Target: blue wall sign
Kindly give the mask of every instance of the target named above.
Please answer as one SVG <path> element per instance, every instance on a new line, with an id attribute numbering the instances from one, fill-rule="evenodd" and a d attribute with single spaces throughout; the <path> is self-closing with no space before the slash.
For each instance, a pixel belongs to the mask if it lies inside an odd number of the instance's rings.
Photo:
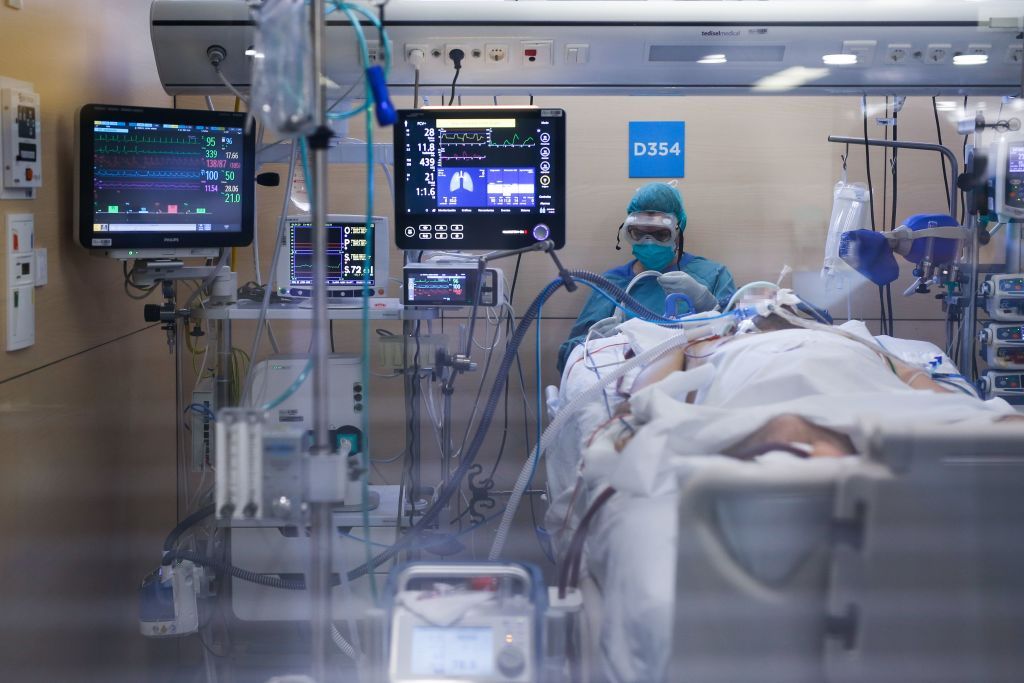
<path id="1" fill-rule="evenodd" d="M 667 122 L 631 121 L 629 125 L 629 178 L 685 178 L 685 121 Z"/>

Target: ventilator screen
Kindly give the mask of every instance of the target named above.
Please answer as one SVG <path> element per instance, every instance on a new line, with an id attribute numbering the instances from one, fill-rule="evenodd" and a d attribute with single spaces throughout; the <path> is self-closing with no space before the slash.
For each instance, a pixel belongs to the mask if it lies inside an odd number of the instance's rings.
<path id="1" fill-rule="evenodd" d="M 396 244 L 401 249 L 511 249 L 550 239 L 560 248 L 565 241 L 565 116 L 563 110 L 526 108 L 428 109 L 401 111 L 395 128 L 396 210 Z"/>

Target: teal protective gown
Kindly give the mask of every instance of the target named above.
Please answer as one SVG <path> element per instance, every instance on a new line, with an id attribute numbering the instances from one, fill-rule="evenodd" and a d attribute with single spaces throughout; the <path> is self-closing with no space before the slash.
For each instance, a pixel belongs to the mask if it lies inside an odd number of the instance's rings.
<path id="1" fill-rule="evenodd" d="M 735 292 L 736 288 L 731 274 L 725 266 L 714 261 L 685 252 L 669 271 L 682 270 L 709 289 L 723 308 Z M 594 323 L 613 315 L 615 307 L 609 300 L 593 290 L 573 327 L 567 340 L 559 347 L 558 370 L 562 371 L 573 348 L 583 342 L 589 329 Z M 664 312 L 666 294 L 653 276 L 639 281 L 630 292 L 632 296 L 651 310 L 660 313 Z M 633 268 L 637 260 L 632 260 L 625 264 L 605 272 L 603 276 L 624 290 L 635 275 Z"/>

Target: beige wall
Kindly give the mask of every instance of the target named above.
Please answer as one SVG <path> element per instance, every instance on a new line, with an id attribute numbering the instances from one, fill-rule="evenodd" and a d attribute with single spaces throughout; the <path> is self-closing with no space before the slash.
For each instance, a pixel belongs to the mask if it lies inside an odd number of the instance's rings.
<path id="1" fill-rule="evenodd" d="M 72 239 L 73 145 L 74 117 L 79 106 L 92 101 L 167 106 L 171 100 L 160 89 L 148 37 L 148 3 L 135 0 L 30 0 L 20 12 L 0 5 L 0 75 L 32 82 L 41 96 L 45 184 L 35 201 L 0 201 L 0 224 L 7 213 L 34 213 L 37 243 L 49 252 L 49 284 L 36 290 L 37 345 L 15 353 L 0 352 L 0 679 L 9 681 L 148 680 L 143 672 L 163 655 L 137 636 L 135 590 L 144 575 L 159 561 L 159 543 L 175 516 L 173 365 L 161 330 L 145 329 L 141 304 L 124 297 L 118 264 L 87 255 Z M 7 319 L 0 302 L 0 322 Z"/>
<path id="2" fill-rule="evenodd" d="M 42 96 L 46 184 L 36 201 L 0 202 L 0 213 L 34 212 L 38 243 L 50 250 L 50 284 L 37 291 L 37 346 L 0 358 L 0 680 L 146 680 L 138 672 L 162 652 L 134 634 L 134 587 L 156 560 L 158 543 L 175 515 L 173 365 L 159 329 L 142 329 L 141 304 L 125 298 L 117 264 L 87 256 L 71 237 L 73 118 L 78 107 L 88 102 L 170 105 L 157 80 L 147 28 L 148 3 L 142 0 L 27 0 L 23 11 L 0 8 L 0 74 L 33 82 Z M 828 134 L 862 135 L 859 102 L 856 98 L 537 98 L 537 104 L 566 107 L 569 125 L 569 229 L 564 264 L 600 272 L 628 258 L 614 249 L 615 232 L 632 191 L 644 181 L 627 179 L 625 137 L 629 120 L 685 120 L 687 124 L 687 177 L 679 182 L 688 210 L 687 249 L 729 265 L 738 282 L 776 278 L 784 263 L 801 272 L 818 270 L 831 206 L 831 189 L 839 174 L 839 147 L 826 143 Z M 899 217 L 943 206 L 940 166 L 933 154 L 901 155 Z M 401 451 L 405 433 L 399 380 L 375 377 L 371 386 L 373 455 L 382 458 Z M 532 331 L 523 346 L 524 388 L 513 382 L 508 438 L 498 488 L 509 487 L 525 455 L 520 392 L 524 390 L 533 411 L 535 346 Z M 555 355 L 586 295 L 558 293 L 545 308 L 540 352 L 545 383 L 556 383 Z M 932 298 L 897 299 L 898 333 L 939 341 L 941 312 Z M 332 168 L 331 211 L 358 213 L 364 210 L 362 168 Z M 521 313 L 554 273 L 549 259 L 535 255 L 524 259 L 514 303 Z M 909 99 L 901 119 L 900 138 L 931 141 L 936 137 L 929 99 Z M 259 190 L 259 230 L 266 278 L 282 190 Z M 455 433 L 461 441 L 482 371 L 460 378 Z M 274 325 L 286 351 L 305 351 L 309 340 L 308 324 Z M 338 323 L 336 333 L 339 351 L 358 351 L 358 324 Z M 877 319 L 877 300 L 868 291 L 856 299 L 855 315 Z M 504 420 L 494 425 L 481 459 L 489 464 L 496 456 Z M 424 428 L 426 481 L 436 469 L 434 435 Z M 377 213 L 392 214 L 383 175 L 377 170 Z M 528 525 L 524 526 L 518 555 L 539 559 Z M 252 277 L 251 251 L 239 250 L 240 283 Z M 850 179 L 863 179 L 863 151 L 851 152 Z M 252 326 L 235 326 L 235 345 L 248 349 Z M 384 464 L 374 479 L 397 482 L 400 467 Z M 871 165 L 880 196 L 883 152 L 874 151 Z M 958 144 L 953 125 L 943 118 L 943 137 Z M 392 276 L 399 273 L 401 256 L 392 249 Z M 478 550 L 488 547 L 490 529 L 476 539 Z M 445 320 L 444 331 L 455 334 L 460 319 Z M 198 98 L 184 98 L 181 106 L 204 106 Z M 362 137 L 362 124 L 355 122 L 350 135 Z M 396 323 L 373 325 L 397 333 Z M 871 123 L 870 134 L 877 137 L 883 129 Z M 485 353 L 473 351 L 482 367 Z"/>

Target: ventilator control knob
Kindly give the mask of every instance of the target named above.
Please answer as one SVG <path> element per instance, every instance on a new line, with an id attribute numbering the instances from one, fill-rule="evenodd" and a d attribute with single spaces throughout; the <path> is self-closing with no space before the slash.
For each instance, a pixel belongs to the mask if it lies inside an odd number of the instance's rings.
<path id="1" fill-rule="evenodd" d="M 548 226 L 542 223 L 534 226 L 532 233 L 534 238 L 538 241 L 542 241 L 547 240 L 550 235 L 550 230 Z"/>
<path id="2" fill-rule="evenodd" d="M 498 653 L 497 660 L 497 664 L 498 668 L 504 676 L 512 678 L 517 676 L 524 671 L 526 664 L 525 656 L 522 650 L 516 647 L 510 646 L 506 646 Z"/>

